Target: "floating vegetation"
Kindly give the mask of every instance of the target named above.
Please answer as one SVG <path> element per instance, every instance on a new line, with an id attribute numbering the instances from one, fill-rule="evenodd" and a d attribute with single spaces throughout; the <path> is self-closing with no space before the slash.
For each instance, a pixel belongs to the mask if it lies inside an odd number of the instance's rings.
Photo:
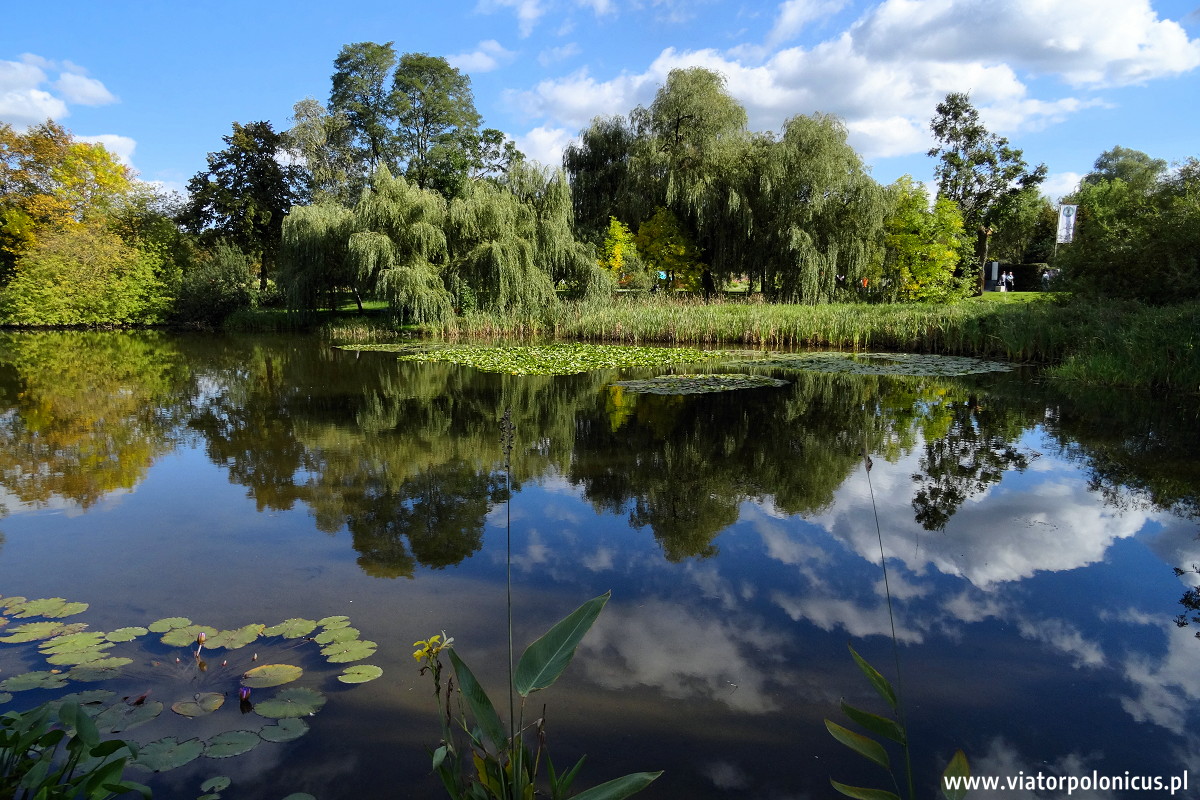
<path id="1" fill-rule="evenodd" d="M 1016 365 L 968 357 L 930 354 L 885 353 L 807 352 L 791 354 L 779 354 L 740 363 L 748 366 L 792 369 L 828 373 L 870 375 L 891 375 L 937 377 L 951 377 L 994 372 L 1012 371 Z"/>
<path id="2" fill-rule="evenodd" d="M 545 345 L 491 346 L 458 345 L 401 354 L 398 359 L 410 361 L 442 361 L 473 367 L 482 371 L 518 375 L 569 375 L 604 369 L 639 368 L 655 368 L 684 363 L 693 363 L 726 357 L 726 353 L 688 348 L 646 347 L 573 343 L 557 343 Z"/>
<path id="3" fill-rule="evenodd" d="M 731 373 L 726 374 L 690 374 L 668 375 L 642 380 L 619 381 L 613 383 L 635 393 L 667 395 L 699 394 L 767 387 L 776 387 L 786 385 L 786 381 L 765 376 Z"/>
<path id="4" fill-rule="evenodd" d="M 222 723 L 206 723 L 208 738 L 161 737 L 141 744 L 132 765 L 155 773 L 170 770 L 204 757 L 224 760 L 246 753 L 263 741 L 278 743 L 294 741 L 310 730 L 306 719 L 321 709 L 328 698 L 314 685 L 274 688 L 299 681 L 307 683 L 330 679 L 332 670 L 315 668 L 310 660 L 318 656 L 328 665 L 357 661 L 375 653 L 378 643 L 362 639 L 346 615 L 329 616 L 317 621 L 294 617 L 275 625 L 251 624 L 227 631 L 196 623 L 186 617 L 167 617 L 142 626 L 127 626 L 107 632 L 87 630 L 87 623 L 64 623 L 59 618 L 81 613 L 89 606 L 59 598 L 28 600 L 23 597 L 0 598 L 0 605 L 10 617 L 45 617 L 9 628 L 0 641 L 9 648 L 23 647 L 26 656 L 34 649 L 49 669 L 12 674 L 0 682 L 0 703 L 11 702 L 16 692 L 61 691 L 74 684 L 112 681 L 125 692 L 96 688 L 60 695 L 51 705 L 71 701 L 90 717 L 101 734 L 122 734 L 161 719 L 191 719 L 206 717 L 225 721 L 226 730 L 211 731 Z M 380 676 L 384 670 L 371 664 L 344 668 L 336 679 L 343 684 L 365 683 Z M 186 695 L 167 703 L 149 699 L 151 692 L 178 691 L 178 685 L 187 685 Z M 309 658 L 304 667 L 283 660 Z M 259 720 L 259 730 L 248 729 L 249 720 Z M 267 655 L 266 663 L 259 662 L 259 654 Z"/>

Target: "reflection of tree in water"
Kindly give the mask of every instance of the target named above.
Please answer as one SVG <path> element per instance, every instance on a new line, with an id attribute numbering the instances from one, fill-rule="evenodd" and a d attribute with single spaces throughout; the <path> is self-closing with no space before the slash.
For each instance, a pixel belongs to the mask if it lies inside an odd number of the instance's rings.
<path id="1" fill-rule="evenodd" d="M 0 485 L 21 504 L 44 505 L 59 497 L 87 509 L 112 491 L 134 488 L 156 458 L 175 447 L 179 417 L 194 388 L 173 339 L 156 333 L 121 334 L 57 331 L 0 335 Z"/>
<path id="2" fill-rule="evenodd" d="M 1026 415 L 995 398 L 983 402 L 973 394 L 967 400 L 941 404 L 941 413 L 931 413 L 926 429 L 924 452 L 920 461 L 921 472 L 912 476 L 919 486 L 912 503 L 918 521 L 927 531 L 944 530 L 950 519 L 967 499 L 998 483 L 1007 470 L 1024 470 L 1028 465 L 1028 456 L 1013 446 L 1026 426 Z"/>

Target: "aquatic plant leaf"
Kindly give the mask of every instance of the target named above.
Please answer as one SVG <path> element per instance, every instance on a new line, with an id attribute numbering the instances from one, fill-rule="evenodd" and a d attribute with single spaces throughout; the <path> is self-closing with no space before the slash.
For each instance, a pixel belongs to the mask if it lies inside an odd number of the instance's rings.
<path id="1" fill-rule="evenodd" d="M 837 740 L 856 752 L 873 761 L 886 769 L 890 769 L 890 762 L 886 750 L 876 741 L 860 734 L 854 732 L 827 719 L 825 725 L 830 734 Z"/>
<path id="2" fill-rule="evenodd" d="M 121 674 L 119 667 L 111 666 L 98 666 L 93 663 L 86 663 L 74 667 L 66 673 L 66 677 L 70 680 L 81 682 L 97 682 L 111 679 L 117 677 Z"/>
<path id="3" fill-rule="evenodd" d="M 81 613 L 89 607 L 87 603 L 74 603 L 59 597 L 26 601 L 25 603 L 9 607 L 9 613 L 13 616 L 18 618 L 41 617 L 49 619 L 66 617 Z"/>
<path id="4" fill-rule="evenodd" d="M 268 636 L 281 636 L 285 638 L 298 638 L 306 636 L 316 628 L 319 623 L 308 619 L 292 618 L 281 623 L 264 629 L 261 635 Z"/>
<path id="5" fill-rule="evenodd" d="M 821 351 L 789 354 L 774 354 L 766 358 L 737 362 L 742 365 L 842 374 L 947 377 L 1015 370 L 1016 365 L 968 357 L 931 354 L 899 353 L 856 353 Z"/>
<path id="6" fill-rule="evenodd" d="M 543 689 L 554 683 L 571 661 L 578 645 L 590 628 L 610 597 L 611 591 L 587 601 L 526 648 L 518 663 L 514 679 L 514 686 L 519 694 L 524 697 L 537 690 Z"/>
<path id="7" fill-rule="evenodd" d="M 954 754 L 943 773 L 941 784 L 941 791 L 946 800 L 963 800 L 967 793 L 966 781 L 970 776 L 970 769 L 966 756 L 960 748 Z M 955 788 L 948 789 L 948 779 L 957 779 Z"/>
<path id="8" fill-rule="evenodd" d="M 264 665 L 250 669 L 242 677 L 240 685 L 251 688 L 266 688 L 280 685 L 291 682 L 302 676 L 303 670 L 298 666 L 283 664 Z"/>
<path id="9" fill-rule="evenodd" d="M 180 715 L 192 718 L 206 715 L 218 709 L 223 705 L 225 698 L 223 694 L 214 692 L 196 693 L 192 699 L 179 701 L 171 705 L 171 710 Z"/>
<path id="10" fill-rule="evenodd" d="M 459 683 L 460 692 L 466 700 L 477 723 L 494 748 L 500 750 L 506 741 L 505 731 L 490 699 L 469 668 L 461 659 L 455 650 L 450 649 L 449 654 L 452 666 Z"/>
<path id="11" fill-rule="evenodd" d="M 371 656 L 377 650 L 377 643 L 369 640 L 355 640 L 344 641 L 332 643 L 321 649 L 321 653 L 329 663 L 344 663 L 356 661 Z"/>
<path id="12" fill-rule="evenodd" d="M 0 642 L 7 643 L 22 643 L 52 638 L 64 627 L 64 623 L 47 621 L 41 622 L 26 623 L 11 629 L 7 635 L 0 638 Z"/>
<path id="13" fill-rule="evenodd" d="M 27 602 L 27 598 L 22 596 L 13 596 L 0 600 L 0 609 L 3 609 L 7 610 L 24 603 Z"/>
<path id="14" fill-rule="evenodd" d="M 207 638 L 217 634 L 216 629 L 208 626 L 198 625 L 189 625 L 184 627 L 172 629 L 163 635 L 161 639 L 162 643 L 170 646 L 183 647 L 197 644 L 199 634 L 203 632 Z"/>
<path id="15" fill-rule="evenodd" d="M 889 739 L 903 745 L 905 744 L 905 732 L 894 720 L 860 710 L 842 701 L 841 706 L 842 710 L 849 718 L 871 732 Z"/>
<path id="16" fill-rule="evenodd" d="M 0 683 L 0 689 L 9 692 L 25 691 L 35 689 L 59 689 L 66 685 L 68 680 L 66 676 L 58 672 L 36 671 L 17 675 L 6 679 Z"/>
<path id="17" fill-rule="evenodd" d="M 203 755 L 208 758 L 225 758 L 240 755 L 252 749 L 262 741 L 256 732 L 241 730 L 222 732 L 211 738 L 207 743 L 204 749 Z"/>
<path id="18" fill-rule="evenodd" d="M 0 692 L 0 704 L 6 703 L 12 700 L 13 696 L 11 693 L 5 692 Z"/>
<path id="19" fill-rule="evenodd" d="M 106 639 L 111 642 L 128 642 L 148 633 L 148 629 L 143 627 L 124 627 L 113 631 L 105 635 Z"/>
<path id="20" fill-rule="evenodd" d="M 97 727 L 103 732 L 115 734 L 130 730 L 151 721 L 161 715 L 164 708 L 163 703 L 158 701 L 150 701 L 135 705 L 123 702 L 109 707 L 100 713 L 96 718 Z"/>
<path id="21" fill-rule="evenodd" d="M 231 784 L 231 778 L 224 776 L 215 776 L 202 783 L 200 789 L 205 792 L 221 792 L 228 788 Z"/>
<path id="22" fill-rule="evenodd" d="M 79 705 L 83 710 L 88 711 L 95 709 L 97 713 L 102 710 L 99 706 L 116 696 L 116 692 L 109 690 L 93 689 L 67 694 L 59 697 L 56 702 L 73 702 Z"/>
<path id="23" fill-rule="evenodd" d="M 573 796 L 577 800 L 622 800 L 640 791 L 662 775 L 661 771 L 651 773 L 645 772 L 626 775 L 591 788 Z"/>
<path id="24" fill-rule="evenodd" d="M 263 624 L 251 624 L 235 630 L 227 631 L 220 631 L 210 636 L 206 634 L 205 649 L 228 649 L 232 650 L 247 646 L 258 638 L 265 628 Z"/>
<path id="25" fill-rule="evenodd" d="M 766 376 L 734 373 L 720 374 L 689 374 L 667 375 L 641 380 L 617 381 L 611 385 L 623 387 L 632 393 L 668 395 L 682 395 L 710 393 L 769 387 L 777 387 L 787 385 L 787 381 Z"/>
<path id="26" fill-rule="evenodd" d="M 359 638 L 360 630 L 348 626 L 326 630 L 314 637 L 313 641 L 322 645 Z"/>
<path id="27" fill-rule="evenodd" d="M 319 710 L 326 702 L 325 696 L 318 691 L 304 687 L 296 687 L 282 690 L 274 697 L 255 704 L 254 711 L 261 716 L 278 719 L 283 718 L 295 718 L 308 716 Z"/>
<path id="28" fill-rule="evenodd" d="M 309 793 L 299 792 L 297 793 L 292 793 L 282 799 L 284 800 L 317 800 L 317 798 Z"/>
<path id="29" fill-rule="evenodd" d="M 150 632 L 159 633 L 165 633 L 171 630 L 188 626 L 192 624 L 191 619 L 184 617 L 171 617 L 158 620 L 147 626 Z"/>
<path id="30" fill-rule="evenodd" d="M 726 357 L 725 352 L 700 350 L 693 348 L 673 348 L 575 343 L 556 343 L 547 345 L 496 346 L 463 345 L 449 346 L 423 352 L 402 354 L 397 358 L 404 361 L 445 361 L 472 367 L 481 371 L 519 375 L 562 375 L 577 374 L 596 370 L 641 367 L 658 367 L 682 363 L 692 363 Z"/>
<path id="31" fill-rule="evenodd" d="M 59 635 L 48 640 L 39 645 L 39 650 L 45 654 L 80 652 L 105 645 L 110 648 L 112 643 L 107 643 L 104 632 L 78 632 L 70 634 Z"/>
<path id="32" fill-rule="evenodd" d="M 304 720 L 297 718 L 282 718 L 275 724 L 266 726 L 259 731 L 259 735 L 263 740 L 275 743 L 289 742 L 299 738 L 309 732 L 309 726 Z"/>
<path id="33" fill-rule="evenodd" d="M 48 663 L 58 665 L 67 665 L 71 666 L 95 662 L 109 657 L 107 650 L 114 645 L 109 643 L 104 645 L 94 646 L 88 649 L 78 650 L 70 650 L 63 652 L 58 652 L 48 655 L 46 659 Z"/>
<path id="34" fill-rule="evenodd" d="M 895 710 L 897 706 L 897 700 L 895 692 L 889 681 L 855 651 L 852 645 L 848 643 L 849 650 L 860 669 L 883 699 Z"/>
<path id="35" fill-rule="evenodd" d="M 179 742 L 172 736 L 148 743 L 140 748 L 133 765 L 153 772 L 161 772 L 180 767 L 198 758 L 204 750 L 204 744 L 198 739 L 191 739 Z"/>
<path id="36" fill-rule="evenodd" d="M 839 793 L 857 800 L 900 800 L 898 795 L 889 791 L 849 786 L 838 782 L 831 779 L 830 783 Z"/>
<path id="37" fill-rule="evenodd" d="M 351 684 L 364 683 L 379 677 L 383 674 L 382 668 L 372 665 L 356 665 L 345 669 L 342 675 L 338 676 L 338 680 L 344 683 Z"/>
<path id="38" fill-rule="evenodd" d="M 350 620 L 348 616 L 339 615 L 335 616 L 328 616 L 318 621 L 317 625 L 327 630 L 339 628 L 343 628 L 350 625 Z"/>

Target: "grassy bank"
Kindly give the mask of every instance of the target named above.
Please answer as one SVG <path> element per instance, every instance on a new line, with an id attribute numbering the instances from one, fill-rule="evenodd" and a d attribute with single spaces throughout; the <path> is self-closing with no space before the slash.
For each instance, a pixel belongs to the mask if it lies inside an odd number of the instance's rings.
<path id="1" fill-rule="evenodd" d="M 849 305 L 798 306 L 672 298 L 624 298 L 612 304 L 565 303 L 536 315 L 509 318 L 475 312 L 439 325 L 422 326 L 421 333 L 442 338 L 550 338 L 633 343 L 696 343 L 723 346 L 837 348 L 859 350 L 889 350 L 977 356 L 1048 365 L 1049 375 L 1078 382 L 1200 393 L 1200 303 L 1152 309 L 1135 303 L 1056 302 L 1053 295 L 1015 293 L 999 300 L 992 295 L 951 305 Z"/>

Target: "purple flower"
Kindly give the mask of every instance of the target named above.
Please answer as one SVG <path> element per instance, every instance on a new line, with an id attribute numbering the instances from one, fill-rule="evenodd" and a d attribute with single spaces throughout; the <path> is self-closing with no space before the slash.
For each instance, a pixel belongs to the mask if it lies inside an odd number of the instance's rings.
<path id="1" fill-rule="evenodd" d="M 239 687 L 239 699 L 242 701 L 248 701 L 250 697 L 251 693 L 251 689 L 248 687 Z"/>

